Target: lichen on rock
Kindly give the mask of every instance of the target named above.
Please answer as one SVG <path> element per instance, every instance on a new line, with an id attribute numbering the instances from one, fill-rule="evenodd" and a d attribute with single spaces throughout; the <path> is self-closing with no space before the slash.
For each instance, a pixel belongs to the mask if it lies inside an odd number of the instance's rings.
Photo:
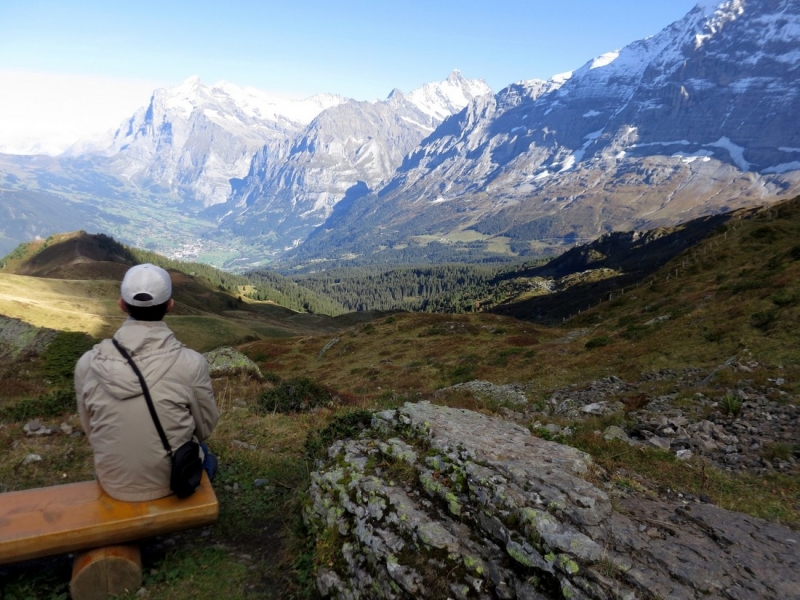
<path id="1" fill-rule="evenodd" d="M 573 448 L 538 438 L 517 424 L 465 410 L 420 403 L 374 414 L 372 427 L 356 438 L 335 441 L 313 474 L 303 517 L 310 532 L 319 538 L 333 532 L 342 537 L 336 560 L 329 560 L 317 571 L 317 588 L 323 597 L 360 599 L 451 598 L 586 598 L 727 597 L 789 597 L 797 587 L 798 558 L 792 530 L 709 505 L 688 506 L 641 498 L 613 506 L 606 493 L 586 479 L 593 471 L 591 457 Z M 655 524 L 669 533 L 669 540 L 647 535 Z M 740 544 L 748 559 L 730 550 Z"/>
<path id="2" fill-rule="evenodd" d="M 222 347 L 205 353 L 204 355 L 209 365 L 209 372 L 211 377 L 228 376 L 242 374 L 246 374 L 257 378 L 263 381 L 263 376 L 258 366 L 244 354 L 231 347 Z"/>

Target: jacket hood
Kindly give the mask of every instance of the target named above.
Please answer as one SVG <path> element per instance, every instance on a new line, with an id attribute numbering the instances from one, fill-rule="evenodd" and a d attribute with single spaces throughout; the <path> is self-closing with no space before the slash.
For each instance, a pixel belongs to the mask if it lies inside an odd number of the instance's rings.
<path id="1" fill-rule="evenodd" d="M 173 333 L 163 321 L 149 322 L 127 319 L 114 336 L 121 346 L 126 349 L 142 373 L 149 389 L 164 377 L 178 358 L 183 345 L 175 338 Z M 124 400 L 142 395 L 143 391 L 139 380 L 130 365 L 108 338 L 93 348 L 94 355 L 90 368 L 95 373 L 103 388 L 109 395 L 120 400 Z"/>

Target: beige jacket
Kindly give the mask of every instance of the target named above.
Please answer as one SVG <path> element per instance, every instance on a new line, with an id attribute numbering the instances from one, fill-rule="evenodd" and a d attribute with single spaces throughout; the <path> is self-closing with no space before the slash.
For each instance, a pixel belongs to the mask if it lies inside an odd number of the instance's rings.
<path id="1" fill-rule="evenodd" d="M 169 487 L 171 464 L 149 412 L 139 381 L 131 367 L 110 340 L 104 340 L 82 356 L 75 368 L 75 382 L 78 410 L 82 425 L 93 451 L 96 477 L 106 492 L 112 497 L 127 501 L 144 501 L 166 496 L 172 493 Z M 162 426 L 174 451 L 193 436 L 201 442 L 210 435 L 218 420 L 218 412 L 214 399 L 206 358 L 183 346 L 164 322 L 146 322 L 127 319 L 114 337 L 129 353 L 141 371 L 146 381 Z"/>

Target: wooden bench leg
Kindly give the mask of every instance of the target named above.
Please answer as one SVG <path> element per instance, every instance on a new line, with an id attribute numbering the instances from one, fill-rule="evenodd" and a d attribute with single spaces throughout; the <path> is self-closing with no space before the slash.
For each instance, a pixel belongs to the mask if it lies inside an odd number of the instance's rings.
<path id="1" fill-rule="evenodd" d="M 141 552 L 138 545 L 108 546 L 75 554 L 71 584 L 71 596 L 73 600 L 105 600 L 110 596 L 138 590 L 141 585 L 142 579 Z"/>

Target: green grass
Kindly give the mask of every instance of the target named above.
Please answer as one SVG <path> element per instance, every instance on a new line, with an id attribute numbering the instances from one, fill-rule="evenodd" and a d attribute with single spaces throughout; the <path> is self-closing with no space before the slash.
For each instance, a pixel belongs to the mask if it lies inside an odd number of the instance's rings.
<path id="1" fill-rule="evenodd" d="M 100 341 L 82 332 L 59 332 L 48 345 L 40 356 L 42 363 L 42 369 L 44 376 L 57 382 L 71 379 L 78 359 Z"/>
<path id="2" fill-rule="evenodd" d="M 9 421 L 20 422 L 35 418 L 46 419 L 58 417 L 75 412 L 77 404 L 74 388 L 70 382 L 69 386 L 54 390 L 36 397 L 7 402 L 0 406 L 0 421 Z"/>
<path id="3" fill-rule="evenodd" d="M 243 343 L 257 338 L 252 328 L 241 323 L 213 315 L 206 315 L 202 316 L 168 316 L 166 322 L 181 342 L 200 352 L 208 351 L 222 346 Z"/>
<path id="4" fill-rule="evenodd" d="M 221 547 L 209 546 L 203 538 L 196 538 L 193 545 L 169 552 L 164 557 L 143 565 L 145 570 L 144 585 L 149 591 L 149 596 L 165 600 L 206 600 L 245 598 L 249 580 L 248 565 Z M 137 598 L 134 592 L 128 598 Z M 223 572 L 225 577 L 219 577 Z"/>

